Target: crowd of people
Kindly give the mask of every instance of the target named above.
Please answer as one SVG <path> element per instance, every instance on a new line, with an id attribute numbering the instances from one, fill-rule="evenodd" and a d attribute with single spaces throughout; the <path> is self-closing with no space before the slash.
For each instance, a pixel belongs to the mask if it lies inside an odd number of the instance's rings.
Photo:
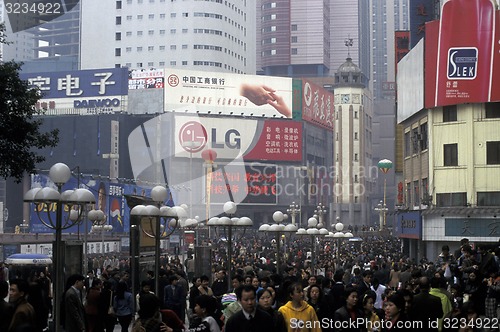
<path id="1" fill-rule="evenodd" d="M 476 245 L 474 249 L 466 238 L 462 240 L 458 249 L 452 253 L 447 245 L 442 246 L 442 252 L 433 260 L 426 259 L 416 262 L 402 254 L 399 239 L 372 235 L 363 238 L 362 242 L 350 243 L 299 238 L 282 239 L 282 264 L 277 267 L 276 252 L 276 239 L 249 235 L 235 242 L 231 272 L 227 270 L 227 243 L 222 240 L 205 243 L 212 247 L 212 271 L 203 275 L 195 275 L 196 258 L 191 255 L 183 262 L 177 257 L 170 258 L 162 256 L 159 276 L 146 270 L 138 294 L 132 294 L 128 257 L 91 258 L 87 275 L 73 275 L 68 278 L 61 306 L 61 321 L 66 331 L 109 332 L 118 324 L 122 331 L 147 332 L 195 331 L 226 332 L 265 331 L 400 331 L 405 330 L 440 331 L 500 331 L 500 263 L 497 246 Z M 9 295 L 9 303 L 0 302 L 0 331 L 14 332 L 25 331 L 43 331 L 47 329 L 47 318 L 51 315 L 49 277 L 42 271 L 29 280 L 17 278 L 10 280 L 10 290 L 6 281 L 0 280 L 0 298 Z M 155 290 L 156 278 L 160 289 Z"/>

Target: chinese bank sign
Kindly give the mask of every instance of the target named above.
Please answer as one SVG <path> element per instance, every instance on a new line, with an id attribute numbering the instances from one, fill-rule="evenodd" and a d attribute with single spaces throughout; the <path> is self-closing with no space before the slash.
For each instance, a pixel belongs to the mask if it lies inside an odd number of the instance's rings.
<path id="1" fill-rule="evenodd" d="M 49 115 L 56 114 L 90 115 L 94 114 L 112 113 L 124 110 L 124 105 L 128 91 L 127 81 L 128 73 L 127 68 L 108 68 L 110 69 L 89 70 L 62 72 L 32 73 L 20 75 L 21 79 L 26 80 L 32 86 L 37 86 L 42 94 L 42 98 L 36 107 L 45 110 Z"/>
<path id="2" fill-rule="evenodd" d="M 425 56 L 425 107 L 430 108 L 465 103 L 478 103 L 500 101 L 500 13 L 496 8 L 496 3 L 492 0 L 451 0 L 444 3 L 440 20 L 426 23 Z"/>

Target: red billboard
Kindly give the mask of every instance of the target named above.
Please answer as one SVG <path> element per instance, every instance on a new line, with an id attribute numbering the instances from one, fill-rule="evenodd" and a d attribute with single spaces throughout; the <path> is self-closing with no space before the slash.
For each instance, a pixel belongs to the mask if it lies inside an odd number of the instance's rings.
<path id="1" fill-rule="evenodd" d="M 303 120 L 328 129 L 334 129 L 334 98 L 333 94 L 306 79 L 302 79 L 302 91 L 303 95 L 302 104 L 302 118 Z"/>
<path id="2" fill-rule="evenodd" d="M 302 161 L 302 125 L 300 122 L 279 120 L 266 120 L 257 142 L 254 147 L 250 149 L 248 153 L 242 157 L 246 160 L 298 161 Z"/>
<path id="3" fill-rule="evenodd" d="M 425 107 L 428 108 L 465 103 L 479 103 L 499 100 L 500 88 L 498 77 L 500 56 L 498 52 L 500 46 L 494 42 L 499 36 L 498 21 L 498 13 L 495 9 L 495 2 L 491 0 L 451 0 L 443 4 L 440 21 L 427 23 L 426 27 L 425 74 Z"/>

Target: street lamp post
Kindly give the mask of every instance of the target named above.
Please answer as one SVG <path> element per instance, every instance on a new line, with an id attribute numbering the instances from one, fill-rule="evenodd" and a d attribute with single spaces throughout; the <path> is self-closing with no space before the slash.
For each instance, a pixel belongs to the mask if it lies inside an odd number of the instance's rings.
<path id="1" fill-rule="evenodd" d="M 99 210 L 92 210 L 90 211 L 89 211 L 87 216 L 90 221 L 92 222 L 92 226 L 91 231 L 97 233 L 101 232 L 101 249 L 103 255 L 104 253 L 104 233 L 107 232 L 111 231 L 114 227 L 112 225 L 106 224 L 106 218 L 103 211 Z"/>
<path id="2" fill-rule="evenodd" d="M 308 229 L 303 228 L 299 228 L 296 233 L 296 235 L 301 236 L 310 236 L 311 242 L 311 249 L 312 253 L 311 262 L 311 273 L 316 275 L 315 271 L 316 259 L 316 238 L 326 236 L 330 233 L 325 227 L 324 229 L 324 224 L 318 222 L 318 217 L 319 216 L 315 215 L 308 219 Z"/>
<path id="3" fill-rule="evenodd" d="M 233 230 L 236 228 L 242 228 L 244 231 L 246 227 L 253 227 L 253 221 L 247 217 L 243 217 L 239 218 L 234 216 L 237 210 L 237 206 L 233 201 L 229 201 L 224 204 L 223 209 L 227 216 L 219 217 L 221 218 L 215 217 L 211 218 L 206 224 L 210 227 L 215 227 L 216 232 L 218 228 L 222 228 L 227 236 L 227 252 L 228 260 L 227 264 L 228 272 L 227 284 L 228 291 L 231 287 L 232 252 Z"/>
<path id="4" fill-rule="evenodd" d="M 147 236 L 155 239 L 155 291 L 158 292 L 159 288 L 160 255 L 161 249 L 160 245 L 161 241 L 161 238 L 168 238 L 175 230 L 179 225 L 179 219 L 185 219 L 187 215 L 186 211 L 182 208 L 177 206 L 172 207 L 162 206 L 168 195 L 167 189 L 162 186 L 155 186 L 151 191 L 151 198 L 157 205 L 136 205 L 130 212 L 131 216 L 136 216 L 141 218 L 141 227 L 142 225 L 142 218 L 146 218 L 149 223 L 148 231 L 144 226 L 142 229 L 143 233 Z"/>
<path id="5" fill-rule="evenodd" d="M 296 225 L 296 216 L 301 213 L 301 206 L 297 204 L 294 202 L 292 202 L 292 203 L 287 210 L 287 212 L 291 217 L 291 221 L 292 225 Z"/>
<path id="6" fill-rule="evenodd" d="M 55 231 L 55 241 L 53 251 L 53 255 L 55 263 L 55 277 L 53 286 L 54 300 L 54 319 L 55 325 L 54 330 L 57 332 L 62 331 L 61 322 L 61 299 L 64 283 L 63 245 L 62 240 L 62 230 L 70 228 L 79 222 L 83 212 L 88 204 L 95 204 L 95 197 L 89 190 L 82 188 L 61 192 L 63 186 L 69 179 L 71 175 L 71 171 L 67 165 L 63 163 L 57 163 L 50 168 L 49 175 L 50 180 L 57 186 L 57 190 L 49 187 L 30 189 L 24 196 L 24 202 L 35 204 L 38 217 L 45 226 Z M 54 221 L 48 205 L 55 204 L 56 210 L 56 218 Z M 63 215 L 64 205 L 69 212 L 63 223 Z M 41 215 L 45 209 L 47 221 Z"/>
<path id="7" fill-rule="evenodd" d="M 385 203 L 382 202 L 384 201 L 380 201 L 374 209 L 376 211 L 379 213 L 379 231 L 381 231 L 384 229 L 385 225 L 385 217 L 388 210 L 388 209 Z"/>
<path id="8" fill-rule="evenodd" d="M 353 234 L 350 232 L 343 232 L 344 225 L 340 222 L 340 218 L 337 217 L 337 223 L 335 224 L 335 228 L 336 232 L 333 235 L 334 238 L 337 239 L 337 259 L 340 263 L 340 246 L 343 238 L 348 238 L 348 239 L 353 237 Z"/>
<path id="9" fill-rule="evenodd" d="M 294 223 L 286 225 L 282 224 L 283 220 L 287 219 L 288 216 L 284 214 L 280 211 L 273 212 L 273 219 L 276 223 L 271 225 L 267 224 L 262 224 L 259 228 L 259 232 L 267 232 L 275 234 L 276 244 L 276 270 L 278 275 L 281 275 L 280 271 L 281 267 L 281 248 L 280 250 L 281 242 L 281 235 L 287 233 L 294 233 L 297 231 L 297 227 Z"/>

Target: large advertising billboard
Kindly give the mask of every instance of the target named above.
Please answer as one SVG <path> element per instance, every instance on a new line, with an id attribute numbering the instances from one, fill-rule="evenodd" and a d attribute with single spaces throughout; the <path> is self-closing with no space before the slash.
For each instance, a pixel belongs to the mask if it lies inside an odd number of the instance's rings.
<path id="1" fill-rule="evenodd" d="M 466 103 L 480 103 L 500 100 L 500 51 L 500 46 L 498 42 L 500 34 L 498 20 L 499 16 L 494 0 L 450 0 L 443 4 L 440 21 L 437 30 L 434 22 L 427 24 L 426 43 L 426 88 L 425 107 L 429 108 Z"/>
<path id="2" fill-rule="evenodd" d="M 90 115 L 125 111 L 124 106 L 128 92 L 127 80 L 128 74 L 127 68 L 107 68 L 100 69 L 73 71 L 30 73 L 26 74 L 21 73 L 20 78 L 27 81 L 32 86 L 36 86 L 42 94 L 42 98 L 36 106 L 39 109 L 44 109 L 50 115 L 66 114 L 81 115 Z"/>
<path id="3" fill-rule="evenodd" d="M 181 109 L 182 112 L 194 113 L 198 112 L 203 113 L 233 115 L 273 117 L 279 117 L 292 118 L 292 79 L 290 78 L 250 75 L 232 74 L 228 73 L 173 69 L 167 68 L 165 72 L 165 111 Z"/>

